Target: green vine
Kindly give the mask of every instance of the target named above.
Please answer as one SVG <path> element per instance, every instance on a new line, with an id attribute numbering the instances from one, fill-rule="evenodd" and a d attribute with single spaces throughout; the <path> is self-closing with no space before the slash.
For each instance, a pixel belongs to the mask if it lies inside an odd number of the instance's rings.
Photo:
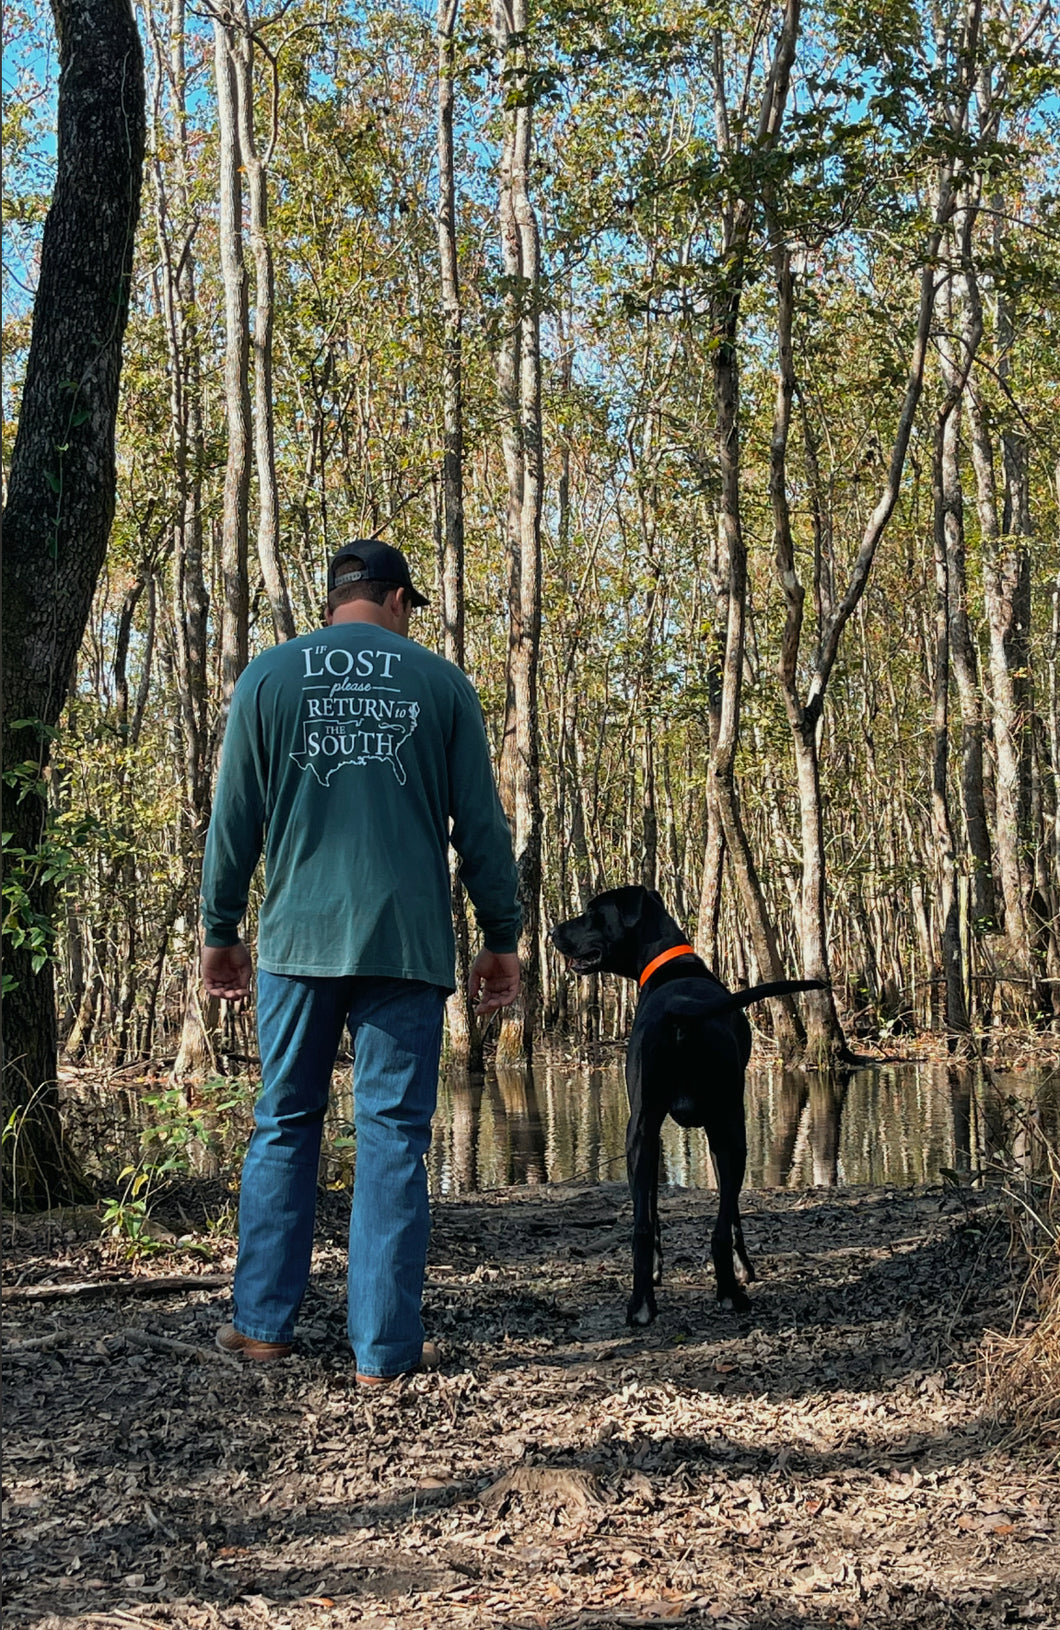
<path id="1" fill-rule="evenodd" d="M 61 898 L 86 868 L 77 854 L 99 830 L 100 823 L 91 815 L 71 811 L 47 816 L 39 844 L 32 849 L 15 844 L 13 831 L 3 830 L 2 936 L 11 949 L 28 952 L 34 975 L 55 955 L 56 928 L 53 916 L 36 908 L 42 889 L 51 887 Z M 14 793 L 18 805 L 28 798 L 46 800 L 48 786 L 40 760 L 27 758 L 9 767 L 3 774 L 3 785 Z M 39 720 L 23 720 L 13 721 L 10 731 L 34 730 L 42 741 L 54 739 L 58 732 Z M 15 976 L 5 970 L 2 981 L 2 996 L 6 996 L 19 985 Z"/>

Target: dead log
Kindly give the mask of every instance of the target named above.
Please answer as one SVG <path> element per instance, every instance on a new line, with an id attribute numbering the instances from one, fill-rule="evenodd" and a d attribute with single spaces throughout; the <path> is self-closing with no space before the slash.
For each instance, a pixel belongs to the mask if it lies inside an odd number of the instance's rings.
<path id="1" fill-rule="evenodd" d="M 229 1273 L 195 1275 L 178 1275 L 159 1277 L 144 1276 L 121 1279 L 101 1279 L 65 1284 L 42 1283 L 22 1286 L 18 1285 L 4 1287 L 0 1295 L 3 1302 L 23 1300 L 41 1300 L 78 1297 L 96 1294 L 121 1294 L 142 1295 L 165 1294 L 179 1290 L 220 1288 L 229 1285 L 233 1276 Z"/>

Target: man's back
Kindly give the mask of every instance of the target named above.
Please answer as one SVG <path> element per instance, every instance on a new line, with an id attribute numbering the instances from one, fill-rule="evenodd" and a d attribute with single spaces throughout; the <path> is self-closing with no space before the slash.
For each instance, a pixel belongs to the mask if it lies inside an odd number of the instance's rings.
<path id="1" fill-rule="evenodd" d="M 507 826 L 496 795 L 477 695 L 456 667 L 400 634 L 370 622 L 343 621 L 269 650 L 250 664 L 236 689 L 226 735 L 204 873 L 206 943 L 233 942 L 245 904 L 245 891 L 264 831 L 266 893 L 259 924 L 258 964 L 272 973 L 308 975 L 379 975 L 453 986 L 453 946 L 448 859 L 449 835 L 464 861 L 462 873 L 487 939 L 512 933 L 512 874 Z"/>

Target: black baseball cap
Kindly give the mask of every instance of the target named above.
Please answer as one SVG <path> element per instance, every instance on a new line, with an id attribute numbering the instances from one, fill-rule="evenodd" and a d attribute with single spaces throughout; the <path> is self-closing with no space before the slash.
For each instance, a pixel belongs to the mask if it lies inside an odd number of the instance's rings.
<path id="1" fill-rule="evenodd" d="M 403 587 L 407 590 L 414 606 L 421 607 L 429 603 L 428 599 L 413 586 L 407 562 L 402 552 L 396 548 L 375 540 L 352 540 L 339 549 L 332 559 L 328 569 L 328 592 L 352 582 L 363 581 L 375 581 Z"/>

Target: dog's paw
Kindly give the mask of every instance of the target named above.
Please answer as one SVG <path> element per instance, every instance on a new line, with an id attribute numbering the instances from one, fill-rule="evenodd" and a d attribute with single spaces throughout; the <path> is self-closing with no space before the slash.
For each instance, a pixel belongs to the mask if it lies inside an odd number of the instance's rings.
<path id="1" fill-rule="evenodd" d="M 644 1296 L 631 1298 L 627 1308 L 626 1320 L 627 1324 L 633 1327 L 645 1327 L 653 1322 L 657 1315 L 657 1311 L 654 1297 L 649 1294 Z"/>
<path id="2" fill-rule="evenodd" d="M 747 1312 L 751 1307 L 751 1300 L 738 1286 L 724 1292 L 719 1289 L 718 1296 L 719 1304 L 724 1308 L 736 1312 Z"/>

